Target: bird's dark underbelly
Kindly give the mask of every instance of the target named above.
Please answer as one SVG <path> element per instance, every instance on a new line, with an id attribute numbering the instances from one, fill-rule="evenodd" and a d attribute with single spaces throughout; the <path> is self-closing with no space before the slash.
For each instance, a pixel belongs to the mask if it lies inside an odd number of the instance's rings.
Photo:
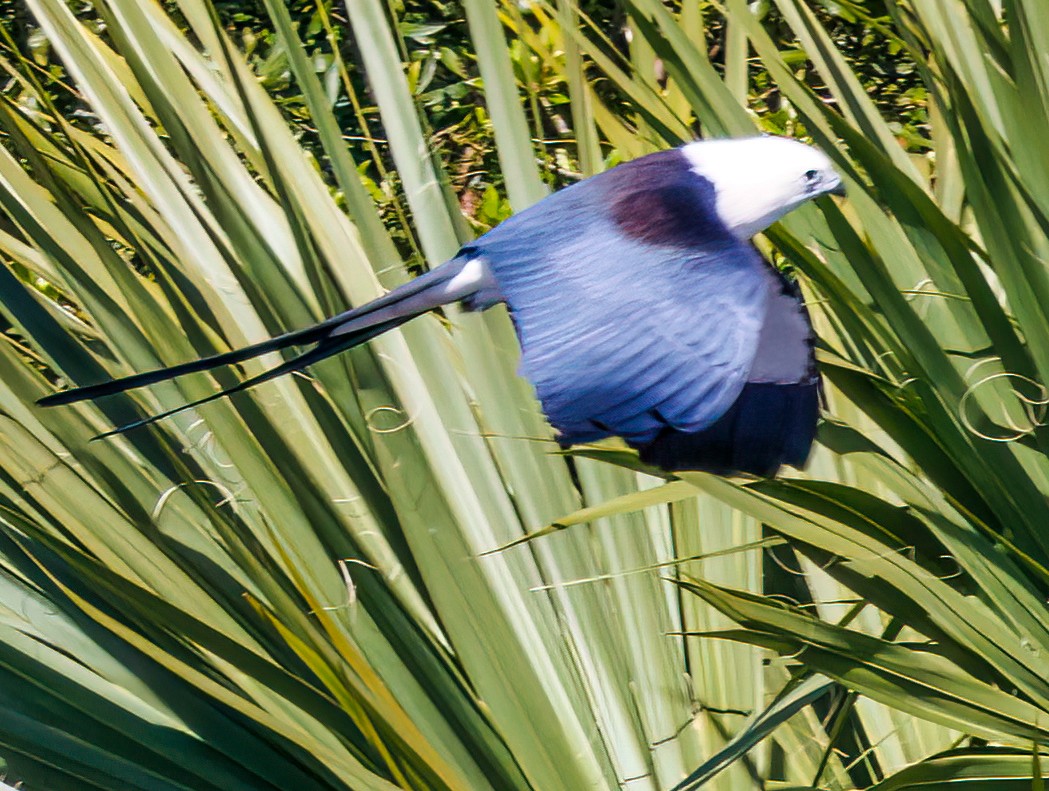
<path id="1" fill-rule="evenodd" d="M 668 427 L 652 441 L 638 447 L 642 460 L 668 471 L 699 470 L 720 474 L 743 472 L 761 476 L 772 476 L 784 463 L 799 467 L 805 463 L 814 438 L 819 409 L 819 380 L 814 378 L 809 381 L 789 384 L 769 383 L 748 383 L 730 409 L 714 423 L 702 431 L 688 434 Z"/>

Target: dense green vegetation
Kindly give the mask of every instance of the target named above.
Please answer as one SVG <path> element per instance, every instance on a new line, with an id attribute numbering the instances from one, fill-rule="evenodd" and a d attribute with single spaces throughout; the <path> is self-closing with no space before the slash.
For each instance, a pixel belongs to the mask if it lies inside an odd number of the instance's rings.
<path id="1" fill-rule="evenodd" d="M 441 156 L 463 213 L 482 232 L 510 212 L 495 147 L 492 123 L 485 110 L 483 88 L 462 4 L 419 1 L 392 6 L 411 91 L 425 113 L 431 147 Z M 332 112 L 373 199 L 404 254 L 418 253 L 418 244 L 409 237 L 411 225 L 381 126 L 342 6 L 318 8 L 312 1 L 289 3 L 289 15 L 327 95 Z M 815 7 L 829 33 L 905 147 L 916 154 L 929 149 L 925 90 L 902 44 L 881 32 L 889 17 L 859 14 L 840 4 Z M 562 72 L 543 65 L 540 57 L 519 41 L 510 43 L 509 52 L 518 84 L 529 99 L 525 109 L 535 139 L 544 141 L 537 151 L 544 181 L 555 190 L 582 175 L 571 124 L 568 90 Z M 231 1 L 214 4 L 220 19 L 294 129 L 297 140 L 325 166 L 322 145 L 301 92 L 289 71 L 286 52 L 261 2 Z M 23 3 L 8 2 L 0 6 L 0 16 L 17 46 L 61 82 L 66 73 Z M 750 102 L 770 132 L 805 134 L 765 69 L 753 68 L 748 76 Z M 604 39 L 604 50 L 611 55 L 628 55 L 627 17 L 619 6 L 604 2 L 589 2 L 578 7 Z M 759 13 L 785 56 L 817 91 L 823 87 L 792 31 L 773 7 L 766 4 Z M 727 26 L 708 8 L 705 39 L 714 67 L 724 73 Z M 587 70 L 595 88 L 621 115 L 636 111 L 627 95 L 592 67 Z M 86 126 L 94 120 L 89 107 L 56 86 L 50 97 L 67 117 Z M 177 4 L 171 0 L 163 6 L 186 29 Z M 80 5 L 80 17 L 89 21 L 94 13 L 91 3 Z M 602 150 L 609 164 L 621 154 L 609 145 Z M 533 28 L 541 27 L 525 13 L 519 21 Z"/>
<path id="2" fill-rule="evenodd" d="M 0 364 L 0 755 L 29 788 L 667 789 L 675 787 L 852 789 L 1040 788 L 1049 712 L 1046 388 L 1049 375 L 1049 184 L 1042 137 L 1049 124 L 1047 46 L 1036 2 L 885 3 L 519 3 L 313 4 L 31 0 L 1 5 L 6 82 L 0 100 L 0 313 L 6 326 Z M 758 129 L 808 138 L 832 155 L 851 189 L 843 207 L 828 199 L 793 215 L 758 240 L 762 251 L 797 274 L 817 322 L 829 406 L 810 468 L 771 482 L 653 474 L 616 442 L 559 453 L 527 387 L 513 375 L 516 346 L 505 314 L 433 316 L 311 371 L 117 440 L 87 442 L 111 424 L 204 395 L 254 366 L 117 397 L 101 405 L 39 411 L 33 401 L 68 381 L 82 383 L 204 355 L 301 326 L 394 285 L 551 189 L 639 154 L 701 135 L 748 135 Z"/>

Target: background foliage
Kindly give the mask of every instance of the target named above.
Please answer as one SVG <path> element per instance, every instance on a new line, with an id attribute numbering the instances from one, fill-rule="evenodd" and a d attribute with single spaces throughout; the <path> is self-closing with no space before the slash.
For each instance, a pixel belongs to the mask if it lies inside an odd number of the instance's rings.
<path id="1" fill-rule="evenodd" d="M 33 0 L 2 5 L 4 86 L 0 100 L 0 313 L 7 326 L 0 352 L 0 686 L 0 744 L 11 776 L 39 788 L 693 788 L 1039 788 L 1049 706 L 1045 438 L 1049 185 L 1040 140 L 1049 118 L 1045 48 L 1034 2 L 681 4 L 405 3 L 312 4 Z M 850 185 L 850 200 L 803 209 L 758 240 L 764 252 L 799 276 L 819 328 L 829 407 L 810 469 L 777 481 L 727 481 L 700 474 L 660 477 L 615 443 L 560 455 L 526 385 L 513 375 L 516 346 L 505 314 L 432 316 L 310 372 L 114 441 L 86 441 L 112 424 L 210 392 L 216 384 L 202 376 L 91 406 L 41 411 L 32 402 L 53 388 L 189 359 L 302 326 L 396 284 L 549 190 L 634 156 L 701 135 L 752 134 L 756 129 L 810 139 L 832 154 Z"/>

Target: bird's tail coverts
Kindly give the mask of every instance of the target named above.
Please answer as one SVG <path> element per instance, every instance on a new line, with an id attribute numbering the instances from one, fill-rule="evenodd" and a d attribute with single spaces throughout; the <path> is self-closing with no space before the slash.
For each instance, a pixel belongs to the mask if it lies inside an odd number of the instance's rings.
<path id="1" fill-rule="evenodd" d="M 200 405 L 252 387 L 280 376 L 300 369 L 365 342 L 443 304 L 463 298 L 462 287 L 451 282 L 462 269 L 462 263 L 455 259 L 364 305 L 347 311 L 310 327 L 288 333 L 242 348 L 169 367 L 52 394 L 37 401 L 40 406 L 54 406 L 90 400 L 176 378 L 184 375 L 238 363 L 293 346 L 317 343 L 315 347 L 271 369 L 204 398 L 114 429 L 101 435 L 97 439 L 147 425 Z"/>

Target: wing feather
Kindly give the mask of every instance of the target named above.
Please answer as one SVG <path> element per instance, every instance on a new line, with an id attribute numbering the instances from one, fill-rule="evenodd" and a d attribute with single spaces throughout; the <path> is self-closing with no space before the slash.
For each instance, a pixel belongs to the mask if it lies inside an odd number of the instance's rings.
<path id="1" fill-rule="evenodd" d="M 523 350 L 521 373 L 534 384 L 545 413 L 565 445 L 617 434 L 635 445 L 650 442 L 667 428 L 684 432 L 701 432 L 725 414 L 740 395 L 754 360 L 774 278 L 770 269 L 751 246 L 735 239 L 708 214 L 714 204 L 707 196 L 686 194 L 691 187 L 684 183 L 658 193 L 677 205 L 648 212 L 654 221 L 679 223 L 665 233 L 645 225 L 644 203 L 630 204 L 629 194 L 611 198 L 608 191 L 630 192 L 629 180 L 611 178 L 620 168 L 569 188 L 503 224 L 471 245 L 487 262 L 512 313 Z M 698 214 L 695 229 L 683 229 L 684 206 Z M 649 183 L 643 199 L 653 200 Z"/>

